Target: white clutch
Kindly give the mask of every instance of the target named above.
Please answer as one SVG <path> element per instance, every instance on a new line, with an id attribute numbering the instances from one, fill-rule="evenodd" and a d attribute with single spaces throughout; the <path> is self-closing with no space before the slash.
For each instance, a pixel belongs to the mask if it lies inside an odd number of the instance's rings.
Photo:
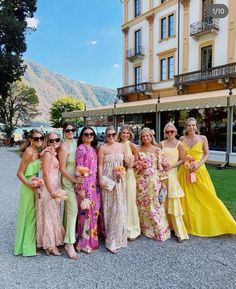
<path id="1" fill-rule="evenodd" d="M 103 180 L 105 181 L 105 185 L 107 190 L 112 191 L 114 187 L 116 184 L 116 182 L 115 181 L 111 179 L 106 176 L 103 176 Z"/>

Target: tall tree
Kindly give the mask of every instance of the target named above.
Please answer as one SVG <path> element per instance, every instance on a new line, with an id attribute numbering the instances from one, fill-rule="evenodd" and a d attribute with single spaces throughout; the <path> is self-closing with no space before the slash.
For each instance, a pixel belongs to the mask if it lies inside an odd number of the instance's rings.
<path id="1" fill-rule="evenodd" d="M 62 127 L 63 120 L 62 117 L 62 113 L 64 112 L 68 112 L 78 110 L 83 110 L 84 108 L 84 103 L 80 100 L 74 97 L 67 95 L 63 96 L 62 96 L 52 103 L 52 107 L 50 109 L 50 116 L 53 127 Z M 76 121 L 76 119 L 74 119 L 70 121 Z"/>
<path id="2" fill-rule="evenodd" d="M 8 91 L 10 87 L 10 84 L 19 79 L 24 73 L 26 67 L 23 63 L 22 55 L 26 50 L 25 36 L 27 29 L 27 18 L 31 18 L 36 10 L 36 4 L 37 0 L 0 0 L 0 106 L 5 101 L 8 96 Z"/>
<path id="3" fill-rule="evenodd" d="M 5 132 L 7 135 L 9 137 L 16 126 L 20 124 L 25 124 L 27 123 L 38 114 L 37 105 L 38 107 L 39 100 L 34 89 L 34 88 L 29 87 L 21 81 L 17 81 L 10 85 L 9 94 L 4 103 L 0 108 L 0 114 L 4 116 L 3 123 L 5 123 Z"/>

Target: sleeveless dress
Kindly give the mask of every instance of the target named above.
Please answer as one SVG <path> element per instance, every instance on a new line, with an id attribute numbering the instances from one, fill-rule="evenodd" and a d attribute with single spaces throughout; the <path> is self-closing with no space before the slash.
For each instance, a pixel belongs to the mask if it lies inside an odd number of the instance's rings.
<path id="1" fill-rule="evenodd" d="M 137 202 L 138 208 L 141 227 L 141 231 L 143 235 L 149 238 L 153 238 L 160 241 L 164 241 L 170 238 L 170 230 L 165 211 L 164 204 L 160 204 L 158 198 L 159 193 L 161 188 L 161 181 L 159 176 L 159 172 L 157 169 L 158 161 L 157 157 L 155 153 L 147 152 L 139 152 L 139 159 L 144 160 L 149 164 L 148 168 L 143 172 L 137 174 Z"/>
<path id="2" fill-rule="evenodd" d="M 116 184 L 112 191 L 104 189 L 102 191 L 103 214 L 105 230 L 106 239 L 105 240 L 105 244 L 108 249 L 113 251 L 119 248 L 127 246 L 127 212 L 126 203 L 125 182 L 124 177 L 118 182 Z M 103 172 L 103 176 L 106 176 L 111 179 L 114 179 L 113 169 L 118 166 L 122 166 L 123 164 L 124 155 L 121 152 L 116 154 L 106 154 L 104 157 Z"/>
<path id="3" fill-rule="evenodd" d="M 63 242 L 64 236 L 64 227 L 63 229 L 60 213 L 60 200 L 51 198 L 51 197 L 44 184 L 40 194 L 40 198 L 36 197 L 36 216 L 37 234 L 36 232 L 37 240 L 37 247 L 40 248 L 47 249 L 62 245 L 65 243 Z M 52 189 L 52 192 L 54 192 L 61 187 L 60 182 L 59 166 L 59 162 L 55 155 L 55 151 L 53 147 L 47 147 L 41 154 L 42 157 L 46 152 L 50 152 L 51 160 L 49 170 L 49 176 Z"/>
<path id="4" fill-rule="evenodd" d="M 197 178 L 197 182 L 191 184 L 188 180 L 188 171 L 182 164 L 178 174 L 179 181 L 185 193 L 185 197 L 181 199 L 182 206 L 184 214 L 183 218 L 188 233 L 197 236 L 210 237 L 225 234 L 236 234 L 236 222 L 223 203 L 217 196 L 216 191 L 204 163 L 195 171 Z M 185 153 L 190 155 L 194 158 L 196 162 L 200 161 L 204 153 L 201 140 L 190 148 L 187 144 L 183 142 L 185 150 Z"/>
<path id="5" fill-rule="evenodd" d="M 30 190 L 25 184 L 21 184 L 20 191 L 21 192 L 20 197 L 16 227 L 16 235 L 14 251 L 14 255 L 32 256 L 36 256 L 36 228 L 35 205 L 35 195 L 34 191 Z M 33 176 L 37 176 L 39 171 L 40 165 L 39 159 L 36 159 L 28 165 L 24 174 L 24 175 L 30 182 Z"/>
<path id="6" fill-rule="evenodd" d="M 136 201 L 136 180 L 134 170 L 133 168 L 127 168 L 126 171 L 126 188 L 127 208 L 127 218 L 128 222 L 127 233 L 128 238 L 134 239 L 138 237 L 141 233 L 140 224 L 137 206 Z M 130 141 L 126 141 L 124 144 L 126 149 L 126 152 L 128 156 L 133 156 L 132 151 L 130 145 Z"/>
<path id="7" fill-rule="evenodd" d="M 183 212 L 181 204 L 180 198 L 184 197 L 184 193 L 179 183 L 178 178 L 177 171 L 177 167 L 175 167 L 167 171 L 168 179 L 168 193 L 167 200 L 168 216 L 169 214 L 171 224 L 174 230 L 176 236 L 180 238 L 181 240 L 188 239 L 189 239 L 184 223 L 182 218 Z M 164 146 L 164 142 L 161 142 L 162 148 L 162 150 L 167 159 L 171 165 L 175 163 L 179 160 L 179 156 L 178 145 L 180 142 L 178 141 L 176 146 L 174 147 L 166 147 Z"/>
<path id="8" fill-rule="evenodd" d="M 77 247 L 83 250 L 85 249 L 86 251 L 98 249 L 99 246 L 98 241 L 97 225 L 100 205 L 100 195 L 97 189 L 97 155 L 96 151 L 92 146 L 88 147 L 82 143 L 77 149 L 76 154 L 76 165 L 89 168 L 89 176 L 84 177 L 83 184 L 77 184 L 75 188 L 77 195 L 78 206 L 77 239 Z M 89 199 L 91 203 L 90 208 L 85 210 L 81 208 L 81 203 L 85 197 Z"/>
<path id="9" fill-rule="evenodd" d="M 76 239 L 75 238 L 75 234 L 76 222 L 78 210 L 76 196 L 74 190 L 74 185 L 70 180 L 63 176 L 62 177 L 62 188 L 67 192 L 68 198 L 64 203 L 64 212 L 63 221 L 65 232 L 64 243 L 69 244 L 74 244 Z M 69 139 L 65 139 L 65 140 L 69 145 L 69 154 L 66 161 L 66 171 L 72 175 L 74 176 L 75 174 L 75 157 L 77 145 L 76 146 L 76 142 L 74 139 L 70 140 Z"/>

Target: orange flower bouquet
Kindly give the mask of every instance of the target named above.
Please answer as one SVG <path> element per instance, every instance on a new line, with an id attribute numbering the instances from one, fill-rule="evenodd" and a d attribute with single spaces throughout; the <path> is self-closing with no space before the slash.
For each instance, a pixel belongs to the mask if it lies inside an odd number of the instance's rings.
<path id="1" fill-rule="evenodd" d="M 79 166 L 77 167 L 76 168 L 76 173 L 75 171 L 76 175 L 77 176 L 83 176 L 87 177 L 88 176 L 90 171 L 88 167 Z"/>
<path id="2" fill-rule="evenodd" d="M 55 190 L 57 191 L 53 193 L 53 197 L 58 199 L 61 200 L 67 200 L 68 198 L 67 192 L 65 190 L 59 189 L 57 190 Z"/>
<path id="3" fill-rule="evenodd" d="M 31 183 L 31 184 L 33 188 L 37 188 L 40 189 L 44 184 L 44 180 L 38 177 L 34 176 L 33 178 L 32 176 Z"/>
<path id="4" fill-rule="evenodd" d="M 185 158 L 184 167 L 189 170 L 189 174 L 188 179 L 189 182 L 193 183 L 197 182 L 197 177 L 195 173 L 192 169 L 193 169 L 196 163 L 194 158 L 190 155 L 187 155 Z"/>
<path id="5" fill-rule="evenodd" d="M 114 175 L 116 180 L 120 181 L 120 180 L 125 174 L 125 167 L 121 166 L 116 166 L 118 167 L 114 167 L 113 170 Z"/>

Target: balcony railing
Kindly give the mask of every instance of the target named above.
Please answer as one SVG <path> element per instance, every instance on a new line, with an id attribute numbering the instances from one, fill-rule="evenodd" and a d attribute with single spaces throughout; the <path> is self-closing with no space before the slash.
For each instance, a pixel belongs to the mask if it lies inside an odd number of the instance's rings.
<path id="1" fill-rule="evenodd" d="M 139 45 L 135 47 L 127 50 L 126 53 L 126 59 L 130 60 L 131 61 L 135 61 L 133 60 L 143 58 L 144 54 L 144 46 L 140 45 Z"/>
<path id="2" fill-rule="evenodd" d="M 177 75 L 174 76 L 174 86 L 185 85 L 198 82 L 210 80 L 227 78 L 228 77 L 232 76 L 236 76 L 236 62 L 232 63 L 207 69 L 195 71 L 188 73 Z"/>
<path id="3" fill-rule="evenodd" d="M 124 96 L 135 93 L 147 93 L 147 94 L 152 92 L 152 87 L 153 83 L 149 82 L 145 82 L 141 83 L 133 85 L 122 87 L 117 89 L 119 99 L 120 98 L 122 98 Z"/>
<path id="4" fill-rule="evenodd" d="M 210 31 L 218 31 L 219 29 L 219 20 L 215 18 L 211 17 L 207 18 L 206 18 L 198 22 L 194 23 L 190 25 L 190 36 L 194 36 L 195 37 L 205 34 Z"/>

